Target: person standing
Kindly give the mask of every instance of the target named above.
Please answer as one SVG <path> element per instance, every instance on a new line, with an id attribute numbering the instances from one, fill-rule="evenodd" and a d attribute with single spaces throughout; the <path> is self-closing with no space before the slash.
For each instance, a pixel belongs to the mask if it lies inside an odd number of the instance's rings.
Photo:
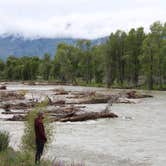
<path id="1" fill-rule="evenodd" d="M 45 142 L 46 144 L 47 140 L 45 133 L 45 129 L 43 123 L 44 116 L 43 112 L 39 112 L 37 117 L 34 122 L 35 133 L 36 141 L 35 139 L 36 143 L 36 150 L 35 159 L 35 163 L 38 164 L 40 163 L 40 159 L 43 153 Z"/>

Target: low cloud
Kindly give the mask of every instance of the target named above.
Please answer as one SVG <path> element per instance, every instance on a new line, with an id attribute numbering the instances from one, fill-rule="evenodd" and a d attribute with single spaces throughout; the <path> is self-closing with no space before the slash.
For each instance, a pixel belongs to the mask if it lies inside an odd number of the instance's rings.
<path id="1" fill-rule="evenodd" d="M 55 8 L 55 13 L 50 4 L 54 4 L 53 1 L 49 0 L 47 6 L 45 10 L 43 10 L 44 4 L 36 8 L 39 1 L 33 4 L 32 0 L 28 3 L 26 5 L 32 6 L 31 10 L 24 12 L 23 11 L 25 7 L 23 1 L 21 1 L 21 7 L 20 13 L 16 12 L 16 5 L 12 10 L 11 6 L 7 6 L 7 2 L 4 4 L 0 5 L 1 8 L 4 7 L 3 10 L 0 10 L 0 34 L 8 33 L 12 34 L 16 34 L 18 33 L 28 38 L 41 37 L 62 37 L 85 38 L 96 38 L 109 35 L 110 33 L 115 31 L 119 29 L 127 31 L 131 28 L 135 28 L 141 26 L 145 27 L 145 30 L 148 31 L 149 25 L 158 20 L 165 22 L 166 10 L 163 6 L 158 5 L 158 6 L 144 4 L 143 6 L 138 6 L 127 8 L 116 8 L 116 10 L 110 7 L 113 10 L 108 10 L 107 4 L 104 12 L 104 5 L 99 11 L 99 7 L 100 6 L 96 5 L 96 10 L 92 9 L 93 12 L 87 11 L 83 11 L 82 7 L 80 11 L 75 9 L 75 7 L 69 6 L 70 10 L 67 10 L 65 6 L 63 11 L 59 11 L 58 8 Z M 81 0 L 79 4 L 87 2 Z M 60 2 L 58 5 L 62 8 L 63 6 Z M 153 4 L 157 4 L 155 0 L 153 0 Z M 8 12 L 4 12 L 6 8 Z M 79 5 L 78 0 L 76 5 Z M 18 0 L 14 2 L 20 2 Z M 11 11 L 8 10 L 10 7 Z M 35 12 L 35 7 L 36 9 L 36 15 Z M 72 1 L 74 5 L 74 0 Z M 143 4 L 142 0 L 140 2 Z M 95 3 L 93 7 L 95 8 Z"/>

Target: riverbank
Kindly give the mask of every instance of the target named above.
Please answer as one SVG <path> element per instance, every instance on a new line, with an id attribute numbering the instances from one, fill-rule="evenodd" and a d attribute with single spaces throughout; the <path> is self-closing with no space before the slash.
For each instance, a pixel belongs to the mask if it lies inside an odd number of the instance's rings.
<path id="1" fill-rule="evenodd" d="M 1 166 L 36 166 L 36 164 L 34 162 L 34 155 L 33 153 L 17 151 L 14 150 L 10 147 L 5 150 L 6 151 L 0 152 L 0 156 Z M 57 160 L 51 161 L 47 159 L 41 159 L 41 164 L 39 165 L 44 166 L 84 166 L 86 165 L 82 163 L 78 163 L 72 162 L 67 164 L 65 161 L 59 161 Z"/>
<path id="2" fill-rule="evenodd" d="M 76 85 L 76 83 L 60 82 L 62 81 L 51 80 L 45 81 L 47 80 L 39 80 L 23 81 L 15 81 L 1 80 L 0 85 L 2 84 L 3 85 L 10 83 L 16 84 L 33 85 L 40 85 L 44 86 L 51 85 L 57 85 L 70 86 L 74 86 L 78 87 L 77 86 L 85 87 L 102 88 L 107 88 L 107 85 L 104 83 L 97 83 L 91 82 L 93 83 L 80 82 L 78 81 Z M 138 85 L 136 86 L 132 85 L 128 85 L 127 83 L 124 85 L 113 84 L 110 88 L 113 89 L 128 89 L 132 90 L 130 89 L 137 90 L 150 90 L 143 84 Z M 153 89 L 151 90 L 158 91 L 165 91 L 166 89 L 166 84 L 163 84 L 162 87 L 157 86 L 159 85 L 154 85 Z"/>

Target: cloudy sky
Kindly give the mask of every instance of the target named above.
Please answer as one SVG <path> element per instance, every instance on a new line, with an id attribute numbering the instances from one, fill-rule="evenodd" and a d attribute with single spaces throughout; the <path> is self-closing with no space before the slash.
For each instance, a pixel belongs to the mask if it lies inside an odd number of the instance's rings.
<path id="1" fill-rule="evenodd" d="M 166 22 L 166 0 L 0 0 L 0 34 L 11 33 L 17 34 L 18 33 L 23 35 L 26 37 L 33 37 L 37 36 L 44 37 L 63 37 L 86 38 L 95 38 L 105 36 L 119 29 L 127 31 L 131 28 L 134 27 L 144 26 L 147 32 L 149 25 L 158 20 L 162 22 Z"/>

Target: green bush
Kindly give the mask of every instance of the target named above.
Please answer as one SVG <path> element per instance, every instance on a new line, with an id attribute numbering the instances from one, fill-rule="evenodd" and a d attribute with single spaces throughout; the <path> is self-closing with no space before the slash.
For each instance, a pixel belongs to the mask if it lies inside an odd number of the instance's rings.
<path id="1" fill-rule="evenodd" d="M 52 130 L 52 126 L 49 119 L 48 114 L 46 112 L 46 107 L 48 103 L 47 99 L 46 101 L 43 102 L 39 104 L 34 108 L 36 109 L 34 109 L 28 113 L 27 117 L 27 121 L 25 121 L 25 125 L 24 134 L 22 138 L 22 149 L 23 151 L 27 151 L 34 152 L 35 150 L 36 145 L 35 144 L 35 135 L 34 124 L 34 120 L 37 116 L 38 112 L 40 111 L 44 112 L 44 124 L 46 132 L 47 140 L 46 148 L 49 142 L 50 143 L 52 136 L 53 132 Z"/>
<path id="2" fill-rule="evenodd" d="M 0 131 L 0 152 L 4 151 L 8 148 L 9 144 L 9 134 L 6 132 Z"/>

